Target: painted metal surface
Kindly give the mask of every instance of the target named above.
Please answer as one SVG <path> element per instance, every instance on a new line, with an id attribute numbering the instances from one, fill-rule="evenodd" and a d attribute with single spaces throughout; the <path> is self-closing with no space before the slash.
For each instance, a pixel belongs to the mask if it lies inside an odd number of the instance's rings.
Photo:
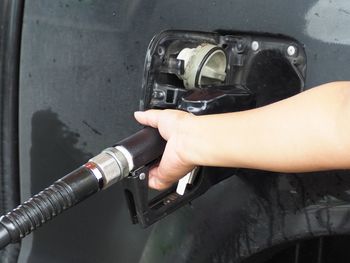
<path id="1" fill-rule="evenodd" d="M 115 142 L 137 129 L 131 113 L 138 108 L 145 52 L 148 44 L 154 35 L 165 29 L 255 31 L 289 35 L 304 44 L 308 59 L 306 86 L 310 87 L 329 81 L 349 79 L 350 73 L 349 27 L 345 26 L 350 19 L 350 2 L 345 0 L 295 1 L 258 1 L 254 0 L 202 1 L 146 1 L 136 0 L 120 1 L 62 0 L 54 1 L 37 0 L 25 2 L 20 75 L 20 168 L 22 200 L 27 198 L 82 163 L 105 146 Z M 288 177 L 271 175 L 235 177 L 213 189 L 191 207 L 185 207 L 160 223 L 150 232 L 131 225 L 121 188 L 116 186 L 73 209 L 24 240 L 19 262 L 149 262 L 229 262 L 234 262 L 238 245 L 243 254 L 250 254 L 249 244 L 235 243 L 242 221 L 258 228 L 249 228 L 251 232 L 242 235 L 248 242 L 259 230 L 270 241 L 284 239 L 281 230 L 258 223 L 272 220 L 275 216 L 270 207 L 278 207 L 277 194 L 284 193 L 290 209 L 302 209 L 293 205 L 293 191 L 303 193 L 305 205 L 309 209 L 315 208 L 321 219 L 314 218 L 317 227 L 311 231 L 347 229 L 347 223 L 336 219 L 347 218 L 348 208 L 340 205 L 335 214 L 344 213 L 344 217 L 327 218 L 327 207 L 347 200 L 347 180 L 345 174 L 338 178 L 343 198 L 335 198 L 338 192 L 330 193 L 329 184 L 338 182 L 333 173 L 326 173 L 317 184 L 314 178 L 318 175 Z M 309 220 L 305 213 L 286 216 L 285 226 L 297 225 Z M 317 186 L 310 198 L 305 196 L 306 190 Z M 49 168 L 58 162 L 61 168 L 53 171 Z"/>
<path id="2" fill-rule="evenodd" d="M 22 23 L 23 5 L 23 1 L 19 0 L 9 1 L 5 0 L 0 2 L 0 128 L 0 207 L 0 213 L 3 214 L 18 204 L 19 200 L 19 180 L 18 125 L 18 107 L 19 77 L 19 61 L 20 39 Z M 1 262 L 8 263 L 17 261 L 20 245 L 14 244 L 0 251 L 0 256 Z"/>

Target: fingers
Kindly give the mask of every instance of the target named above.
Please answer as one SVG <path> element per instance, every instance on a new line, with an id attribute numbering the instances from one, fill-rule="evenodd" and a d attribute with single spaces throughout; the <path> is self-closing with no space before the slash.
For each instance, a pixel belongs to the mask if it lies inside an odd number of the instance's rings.
<path id="1" fill-rule="evenodd" d="M 159 165 L 151 169 L 149 176 L 149 187 L 159 190 L 163 190 L 169 188 L 173 184 L 179 181 L 180 179 L 194 168 L 194 166 L 183 163 L 169 146 L 167 145 L 161 161 Z"/>
<path id="2" fill-rule="evenodd" d="M 177 172 L 171 175 L 170 173 L 163 174 L 161 166 L 156 166 L 150 170 L 149 177 L 149 187 L 158 190 L 164 190 L 170 187 L 175 183 L 176 183 L 185 175 L 194 169 L 194 167 L 189 168 L 181 172 Z"/>
<path id="3" fill-rule="evenodd" d="M 163 190 L 168 188 L 173 184 L 169 182 L 165 182 L 161 179 L 159 179 L 160 177 L 158 176 L 159 172 L 159 166 L 155 166 L 157 167 L 152 168 L 149 173 L 149 187 L 158 190 Z"/>
<path id="4" fill-rule="evenodd" d="M 187 127 L 183 125 L 188 122 L 188 113 L 175 110 L 148 110 L 144 112 L 135 112 L 134 115 L 136 120 L 143 125 L 150 126 L 158 129 L 163 138 L 168 141 L 163 155 L 160 164 L 152 169 L 149 174 L 149 186 L 154 189 L 161 190 L 168 188 L 174 183 L 176 182 L 195 167 L 184 161 L 184 158 L 180 158 L 180 154 L 184 150 L 179 143 L 183 137 L 183 133 L 188 131 L 184 128 L 180 129 L 179 127 Z"/>

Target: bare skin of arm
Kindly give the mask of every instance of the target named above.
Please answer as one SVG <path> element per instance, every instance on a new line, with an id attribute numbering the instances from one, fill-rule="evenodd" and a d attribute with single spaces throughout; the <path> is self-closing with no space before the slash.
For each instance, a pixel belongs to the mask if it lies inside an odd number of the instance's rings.
<path id="1" fill-rule="evenodd" d="M 197 165 L 250 168 L 281 172 L 302 172 L 335 169 L 350 169 L 350 82 L 333 82 L 309 90 L 292 97 L 267 106 L 251 110 L 239 112 L 204 116 L 197 116 L 184 112 L 173 110 L 151 110 L 144 112 L 135 112 L 135 118 L 142 124 L 158 128 L 161 134 L 168 142 L 160 164 L 150 171 L 150 187 L 160 190 L 169 187 Z"/>

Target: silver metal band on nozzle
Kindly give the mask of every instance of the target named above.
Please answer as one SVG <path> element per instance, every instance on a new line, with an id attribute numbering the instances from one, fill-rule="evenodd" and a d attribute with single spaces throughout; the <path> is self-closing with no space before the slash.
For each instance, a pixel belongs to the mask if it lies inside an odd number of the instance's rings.
<path id="1" fill-rule="evenodd" d="M 101 153 L 89 160 L 89 163 L 94 163 L 98 169 L 91 169 L 91 170 L 97 178 L 102 176 L 103 182 L 103 189 L 104 189 L 110 186 L 126 177 L 133 168 L 132 158 L 126 149 L 120 149 L 120 146 L 107 148 L 101 152 Z"/>

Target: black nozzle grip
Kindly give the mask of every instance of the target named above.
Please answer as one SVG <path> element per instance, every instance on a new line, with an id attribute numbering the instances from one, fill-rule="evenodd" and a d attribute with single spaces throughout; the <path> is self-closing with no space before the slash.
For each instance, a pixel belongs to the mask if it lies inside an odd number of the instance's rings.
<path id="1" fill-rule="evenodd" d="M 160 157 L 163 153 L 165 148 L 166 142 L 159 133 L 157 129 L 149 127 L 146 127 L 141 130 L 137 132 L 129 137 L 119 142 L 116 146 L 123 146 L 131 155 L 133 157 L 134 169 L 136 169 L 152 162 Z"/>

